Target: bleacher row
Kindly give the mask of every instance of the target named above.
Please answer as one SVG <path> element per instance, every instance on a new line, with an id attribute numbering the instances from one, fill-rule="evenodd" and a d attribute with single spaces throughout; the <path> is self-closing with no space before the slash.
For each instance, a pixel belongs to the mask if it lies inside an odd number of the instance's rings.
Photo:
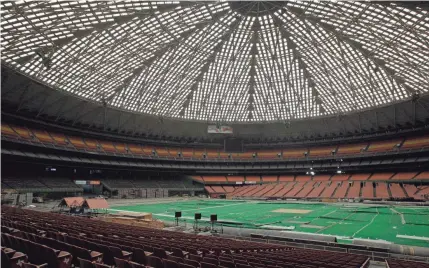
<path id="1" fill-rule="evenodd" d="M 111 223 L 98 220 L 25 210 L 2 206 L 2 255 L 7 255 L 2 260 L 16 266 L 18 262 L 17 252 L 21 252 L 20 266 L 30 263 L 37 265 L 47 264 L 47 267 L 116 267 L 120 268 L 137 267 L 170 268 L 250 268 L 254 267 L 263 268 L 291 267 L 314 268 L 321 267 L 329 268 L 340 267 L 349 268 L 368 267 L 370 261 L 366 256 L 343 253 L 288 247 L 281 245 L 234 240 L 210 236 L 204 236 Z"/>
<path id="2" fill-rule="evenodd" d="M 252 150 L 242 153 L 234 153 L 230 154 L 216 149 L 206 149 L 166 147 L 125 143 L 66 135 L 61 133 L 49 132 L 43 130 L 31 129 L 21 126 L 15 126 L 1 123 L 1 135 L 10 138 L 8 139 L 21 140 L 32 143 L 44 144 L 50 146 L 67 148 L 83 151 L 103 153 L 165 158 L 202 159 L 251 159 L 255 158 L 263 160 L 276 159 L 297 159 L 330 157 L 334 154 L 340 156 L 349 156 L 364 154 L 372 155 L 376 153 L 385 153 L 397 151 L 421 150 L 425 148 L 429 148 L 429 136 L 414 137 L 408 138 L 400 138 L 384 141 L 365 142 L 356 144 L 332 145 L 333 146 L 293 148 L 289 149 L 282 148 L 267 150 Z"/>
<path id="3" fill-rule="evenodd" d="M 42 189 L 46 192 L 53 191 L 59 191 L 66 192 L 68 191 L 73 192 L 78 191 L 82 191 L 82 187 L 79 186 L 70 180 L 65 178 L 51 178 L 47 177 L 39 178 L 34 178 L 8 177 L 4 176 L 1 181 L 2 190 L 6 190 L 10 189 L 14 190 L 29 189 Z"/>
<path id="4" fill-rule="evenodd" d="M 101 179 L 102 183 L 112 189 L 138 188 L 171 188 L 178 189 L 199 188 L 203 188 L 200 186 L 196 186 L 192 184 L 192 180 L 170 179 L 155 179 L 147 180 L 143 179 L 131 178 L 126 179 L 124 178 L 120 179 L 114 178 L 110 178 L 106 179 Z"/>
<path id="5" fill-rule="evenodd" d="M 233 183 L 248 182 L 265 183 L 288 182 L 327 181 L 398 181 L 412 181 L 429 180 L 429 172 L 425 171 L 421 172 L 400 172 L 396 173 L 392 172 L 376 173 L 354 174 L 317 175 L 312 176 L 310 175 L 266 175 L 259 176 L 255 175 L 243 176 L 191 176 L 194 180 L 208 184 L 213 183 Z"/>
<path id="6" fill-rule="evenodd" d="M 357 198 L 368 199 L 400 199 L 429 200 L 429 186 L 416 186 L 412 184 L 405 184 L 377 182 L 374 187 L 373 182 L 356 182 L 320 181 L 309 181 L 307 182 L 294 182 L 274 184 L 237 186 L 238 187 L 228 186 L 205 186 L 206 191 L 214 197 L 218 194 L 223 194 L 237 198 L 277 198 L 282 199 L 286 198 L 307 199 L 328 199 L 332 198 L 339 199 L 353 199 Z"/>

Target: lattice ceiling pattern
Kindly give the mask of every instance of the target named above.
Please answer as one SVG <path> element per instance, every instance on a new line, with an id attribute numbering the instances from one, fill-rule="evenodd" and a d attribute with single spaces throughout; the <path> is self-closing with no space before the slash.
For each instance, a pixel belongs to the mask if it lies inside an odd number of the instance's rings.
<path id="1" fill-rule="evenodd" d="M 108 2 L 34 1 L 6 2 L 1 1 L 2 59 L 4 63 L 56 89 L 122 109 L 165 117 L 221 122 L 281 121 L 347 113 L 366 109 L 402 100 L 429 91 L 429 12 L 425 9 L 392 3 L 307 1 L 287 2 L 161 2 L 121 1 Z"/>

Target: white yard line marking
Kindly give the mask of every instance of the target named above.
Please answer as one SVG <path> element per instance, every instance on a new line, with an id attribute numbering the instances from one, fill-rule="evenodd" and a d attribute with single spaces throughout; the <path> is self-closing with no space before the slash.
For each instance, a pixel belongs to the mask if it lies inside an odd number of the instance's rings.
<path id="1" fill-rule="evenodd" d="M 396 237 L 401 238 L 411 239 L 418 240 L 429 241 L 429 237 L 414 236 L 402 235 L 396 235 Z"/>
<path id="2" fill-rule="evenodd" d="M 379 214 L 377 207 L 376 209 L 377 213 L 368 224 L 364 226 L 352 235 L 352 237 L 356 237 L 354 236 L 356 235 L 367 227 L 372 224 L 375 219 Z"/>
<path id="3" fill-rule="evenodd" d="M 390 210 L 397 214 L 399 214 L 401 218 L 401 222 L 403 225 L 406 224 L 406 223 L 403 213 L 398 212 L 398 211 L 393 208 L 390 208 Z"/>

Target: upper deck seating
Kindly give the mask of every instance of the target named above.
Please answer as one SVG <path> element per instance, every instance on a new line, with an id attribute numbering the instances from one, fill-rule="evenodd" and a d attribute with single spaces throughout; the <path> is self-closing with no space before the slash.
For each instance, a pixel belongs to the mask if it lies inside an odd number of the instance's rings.
<path id="1" fill-rule="evenodd" d="M 18 137 L 17 133 L 12 129 L 12 127 L 7 124 L 3 123 L 1 123 L 1 134 L 7 136 L 16 138 L 17 137 Z"/>
<path id="2" fill-rule="evenodd" d="M 417 174 L 417 172 L 399 172 L 401 173 L 397 173 L 389 180 L 410 180 L 414 178 Z"/>
<path id="3" fill-rule="evenodd" d="M 54 144 L 54 140 L 53 139 L 49 134 L 49 133 L 43 130 L 33 130 L 32 132 L 39 141 L 43 143 L 50 144 Z"/>
<path id="4" fill-rule="evenodd" d="M 16 126 L 12 126 L 12 127 L 19 136 L 24 139 L 27 140 L 31 141 L 34 140 L 34 135 L 25 127 Z"/>
<path id="5" fill-rule="evenodd" d="M 350 175 L 348 174 L 336 174 L 332 176 L 331 180 L 334 181 L 345 181 L 349 179 Z"/>
<path id="6" fill-rule="evenodd" d="M 97 151 L 100 147 L 100 146 L 96 140 L 86 138 L 85 141 L 84 141 L 88 148 L 89 149 L 93 151 Z"/>
<path id="7" fill-rule="evenodd" d="M 226 177 L 224 176 L 203 176 L 204 183 L 205 182 L 227 182 Z"/>
<path id="8" fill-rule="evenodd" d="M 296 175 L 295 181 L 300 182 L 304 182 L 309 181 L 311 180 L 311 176 L 301 175 L 297 176 Z"/>
<path id="9" fill-rule="evenodd" d="M 164 147 L 155 147 L 156 155 L 159 157 L 169 157 L 170 155 L 168 150 Z"/>
<path id="10" fill-rule="evenodd" d="M 70 136 L 68 137 L 71 144 L 72 145 L 77 149 L 83 149 L 81 150 L 87 149 L 87 145 L 86 145 L 81 137 Z"/>
<path id="11" fill-rule="evenodd" d="M 369 143 L 362 143 L 358 144 L 352 144 L 340 145 L 337 150 L 336 155 L 354 155 L 362 153 L 360 152 L 367 148 L 368 144 Z"/>
<path id="12" fill-rule="evenodd" d="M 109 141 L 99 141 L 100 147 L 102 150 L 108 153 L 115 153 L 117 152 L 115 147 L 113 143 Z"/>
<path id="13" fill-rule="evenodd" d="M 181 150 L 181 154 L 183 158 L 193 158 L 194 156 L 194 152 L 192 148 L 182 148 Z"/>
<path id="14" fill-rule="evenodd" d="M 244 177 L 242 176 L 227 176 L 228 183 L 229 182 L 242 182 L 244 181 Z"/>
<path id="15" fill-rule="evenodd" d="M 389 180 L 394 174 L 395 173 L 390 173 L 390 172 L 388 173 L 375 173 L 368 179 L 371 181 L 382 181 Z"/>
<path id="16" fill-rule="evenodd" d="M 283 159 L 294 158 L 304 158 L 305 156 L 305 154 L 308 150 L 305 148 L 302 148 L 298 149 L 287 149 L 283 150 L 282 157 L 283 155 Z"/>
<path id="17" fill-rule="evenodd" d="M 309 156 L 312 157 L 324 157 L 329 156 L 336 152 L 337 146 L 333 145 L 335 146 L 322 147 L 318 147 L 310 148 L 309 152 Z"/>
<path id="18" fill-rule="evenodd" d="M 402 150 L 411 149 L 417 149 L 428 148 L 429 146 L 429 136 L 421 136 L 423 137 L 419 137 L 407 138 L 404 142 L 401 147 Z"/>
<path id="19" fill-rule="evenodd" d="M 279 153 L 281 156 L 281 149 L 279 150 L 272 149 L 274 150 L 263 150 L 257 151 L 257 155 L 258 159 L 274 159 L 278 158 Z"/>
<path id="20" fill-rule="evenodd" d="M 331 175 L 317 175 L 313 177 L 313 180 L 316 181 L 329 181 L 331 177 Z"/>
<path id="21" fill-rule="evenodd" d="M 428 180 L 429 178 L 429 172 L 427 171 L 423 172 L 422 172 L 413 178 L 415 179 L 413 180 Z"/>
<path id="22" fill-rule="evenodd" d="M 217 159 L 219 156 L 219 152 L 216 150 L 211 149 L 207 149 L 206 152 L 206 158 L 209 159 Z"/>
<path id="23" fill-rule="evenodd" d="M 262 176 L 262 181 L 265 182 L 277 182 L 278 180 L 278 176 Z"/>
<path id="24" fill-rule="evenodd" d="M 303 188 L 306 183 L 307 182 L 297 182 L 290 191 L 286 194 L 283 196 L 290 198 L 295 197 Z"/>
<path id="25" fill-rule="evenodd" d="M 364 181 L 368 180 L 368 178 L 372 175 L 370 174 L 352 174 L 350 178 L 350 180 L 355 181 Z"/>
<path id="26" fill-rule="evenodd" d="M 278 190 L 272 197 L 283 197 L 292 190 L 295 184 L 294 182 L 289 182 L 291 183 L 284 184 L 280 186 L 284 186 Z"/>
<path id="27" fill-rule="evenodd" d="M 300 198 L 308 197 L 306 196 L 313 190 L 314 184 L 317 182 L 310 181 L 312 182 L 308 182 L 303 188 L 303 189 L 296 194 L 295 197 Z"/>
<path id="28" fill-rule="evenodd" d="M 280 175 L 278 180 L 280 181 L 278 182 L 290 182 L 295 181 L 295 176 L 293 175 Z"/>
<path id="29" fill-rule="evenodd" d="M 261 180 L 260 176 L 246 176 L 246 181 L 257 182 L 258 184 Z"/>
<path id="30" fill-rule="evenodd" d="M 367 150 L 367 152 L 386 152 L 391 151 L 399 147 L 396 146 L 402 143 L 402 140 L 400 139 L 395 139 L 395 140 L 373 142 L 371 142 Z"/>

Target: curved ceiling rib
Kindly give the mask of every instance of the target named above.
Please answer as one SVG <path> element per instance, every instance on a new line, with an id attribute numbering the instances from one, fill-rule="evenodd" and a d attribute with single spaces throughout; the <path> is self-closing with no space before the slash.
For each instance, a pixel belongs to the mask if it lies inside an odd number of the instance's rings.
<path id="1" fill-rule="evenodd" d="M 429 12 L 424 6 L 405 4 L 401 2 L 355 2 L 347 1 L 325 2 L 307 1 L 171 2 L 125 1 L 82 2 L 62 1 L 55 2 L 5 1 L 1 2 L 2 59 L 5 64 L 58 90 L 113 107 L 163 117 L 215 122 L 266 122 L 294 120 L 356 112 L 412 98 L 429 92 Z"/>

